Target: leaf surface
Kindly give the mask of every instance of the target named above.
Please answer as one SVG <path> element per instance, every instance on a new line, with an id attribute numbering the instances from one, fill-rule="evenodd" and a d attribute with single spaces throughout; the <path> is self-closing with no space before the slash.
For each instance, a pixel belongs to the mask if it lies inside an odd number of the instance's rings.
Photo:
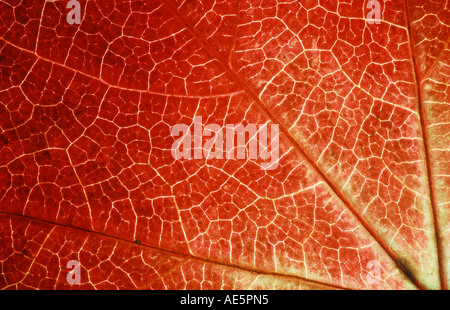
<path id="1" fill-rule="evenodd" d="M 447 289 L 450 280 L 449 235 L 450 170 L 449 5 L 446 1 L 382 1 L 380 24 L 370 24 L 366 19 L 369 10 L 364 1 L 195 1 L 81 1 L 82 24 L 68 25 L 66 1 L 0 1 L 0 86 L 0 288 L 169 289 Z M 279 124 L 280 158 L 276 170 L 261 170 L 258 162 L 250 159 L 174 159 L 171 153 L 173 126 L 182 123 L 194 126 L 194 118 L 200 116 L 205 124 Z M 77 259 L 82 265 L 81 286 L 68 285 L 66 262 Z M 381 266 L 375 282 L 370 280 L 372 261 Z"/>

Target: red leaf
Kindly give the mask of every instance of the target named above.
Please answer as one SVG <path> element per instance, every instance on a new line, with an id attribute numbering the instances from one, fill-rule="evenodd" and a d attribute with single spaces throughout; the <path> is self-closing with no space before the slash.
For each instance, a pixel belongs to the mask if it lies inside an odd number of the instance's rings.
<path id="1" fill-rule="evenodd" d="M 450 178 L 450 93 L 449 4 L 414 0 L 381 2 L 379 23 L 371 23 L 367 1 L 194 1 L 81 1 L 81 24 L 68 24 L 66 1 L 37 1 L 13 0 L 0 2 L 0 86 L 0 288 L 31 289 L 324 289 L 448 289 L 450 268 Z M 171 131 L 178 124 L 186 124 L 194 132 L 199 121 L 223 128 L 230 124 L 279 126 L 279 157 L 274 169 L 261 169 L 262 157 L 206 159 L 204 155 L 175 159 L 170 150 L 176 138 Z M 80 262 L 80 284 L 69 284 L 70 261 Z"/>

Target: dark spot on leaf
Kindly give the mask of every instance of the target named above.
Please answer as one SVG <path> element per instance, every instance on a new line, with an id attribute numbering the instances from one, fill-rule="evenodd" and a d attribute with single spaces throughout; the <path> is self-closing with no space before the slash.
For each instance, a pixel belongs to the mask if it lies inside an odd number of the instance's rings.
<path id="1" fill-rule="evenodd" d="M 4 136 L 0 136 L 0 142 L 4 144 L 4 145 L 8 145 L 8 143 L 9 143 L 7 138 Z"/>
<path id="2" fill-rule="evenodd" d="M 31 257 L 31 254 L 29 250 L 27 249 L 23 249 L 21 252 L 22 255 L 26 257 Z"/>

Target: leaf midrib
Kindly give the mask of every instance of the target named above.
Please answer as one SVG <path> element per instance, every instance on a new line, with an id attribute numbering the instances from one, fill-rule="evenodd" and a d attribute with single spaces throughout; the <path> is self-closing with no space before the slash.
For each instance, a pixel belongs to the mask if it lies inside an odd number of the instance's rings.
<path id="1" fill-rule="evenodd" d="M 408 35 L 409 46 L 415 83 L 416 95 L 419 113 L 420 124 L 424 148 L 426 166 L 427 182 L 430 196 L 430 200 L 433 218 L 433 225 L 434 229 L 439 273 L 440 288 L 447 289 L 447 281 L 443 280 L 446 278 L 444 264 L 444 260 L 442 248 L 442 241 L 440 237 L 440 232 L 439 221 L 437 217 L 437 208 L 438 204 L 436 203 L 434 189 L 434 182 L 431 173 L 432 169 L 429 150 L 429 141 L 426 123 L 426 118 L 424 108 L 422 90 L 422 82 L 425 80 L 419 81 L 418 68 L 416 60 L 416 55 L 414 45 L 414 38 L 412 34 L 412 29 L 410 11 L 408 0 L 404 0 Z M 437 58 L 425 76 L 430 75 L 436 67 Z"/>
<path id="2" fill-rule="evenodd" d="M 326 289 L 335 290 L 350 290 L 349 288 L 305 278 L 296 275 L 270 271 L 262 269 L 256 267 L 246 266 L 230 263 L 186 253 L 182 253 L 142 243 L 141 242 L 138 246 L 135 241 L 120 237 L 92 230 L 55 222 L 34 217 L 31 216 L 4 211 L 0 211 L 0 215 L 15 217 L 52 225 L 54 227 L 60 227 L 83 232 L 99 236 L 103 238 L 107 238 L 149 249 L 163 253 L 171 256 L 199 262 L 203 263 L 207 263 L 253 273 L 257 273 L 261 275 L 277 277 L 281 279 L 292 281 L 300 282 L 300 284 L 316 286 L 320 286 Z M 183 263 L 179 265 L 185 265 Z"/>

